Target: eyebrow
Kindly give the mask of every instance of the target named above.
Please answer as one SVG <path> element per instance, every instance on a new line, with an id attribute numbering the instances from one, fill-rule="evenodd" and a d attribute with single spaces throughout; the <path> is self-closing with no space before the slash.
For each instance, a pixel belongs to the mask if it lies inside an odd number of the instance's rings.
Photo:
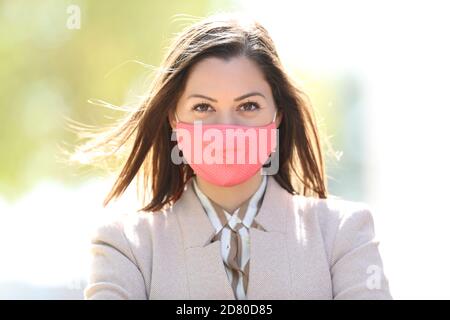
<path id="1" fill-rule="evenodd" d="M 245 94 L 234 99 L 234 101 L 238 101 L 242 100 L 251 96 L 260 96 L 266 99 L 266 98 L 262 93 L 258 92 L 252 92 Z M 190 98 L 201 98 L 209 100 L 213 102 L 218 102 L 217 100 L 207 96 L 200 94 L 193 94 L 187 97 Z"/>

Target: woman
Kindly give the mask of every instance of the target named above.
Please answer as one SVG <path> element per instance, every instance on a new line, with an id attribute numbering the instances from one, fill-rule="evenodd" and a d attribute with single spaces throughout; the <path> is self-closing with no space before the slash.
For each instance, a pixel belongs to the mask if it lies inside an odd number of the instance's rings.
<path id="1" fill-rule="evenodd" d="M 391 299 L 388 282 L 384 274 L 371 212 L 364 204 L 328 198 L 321 147 L 313 114 L 302 91 L 296 87 L 284 71 L 270 36 L 260 24 L 235 15 L 215 15 L 200 21 L 185 29 L 173 42 L 143 104 L 96 147 L 131 144 L 128 157 L 105 203 L 121 195 L 136 176 L 143 182 L 145 205 L 139 212 L 126 214 L 99 227 L 93 237 L 91 250 L 92 262 L 88 286 L 84 290 L 85 299 Z"/>

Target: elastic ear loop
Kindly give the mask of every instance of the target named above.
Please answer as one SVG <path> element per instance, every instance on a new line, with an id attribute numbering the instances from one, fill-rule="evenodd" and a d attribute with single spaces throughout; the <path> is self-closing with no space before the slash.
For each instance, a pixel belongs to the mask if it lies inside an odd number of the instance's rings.
<path id="1" fill-rule="evenodd" d="M 272 122 L 272 123 L 275 122 L 277 114 L 278 109 L 277 111 L 276 109 Z M 276 151 L 277 150 L 272 150 L 271 154 L 272 153 Z"/>
<path id="2" fill-rule="evenodd" d="M 176 112 L 174 113 L 176 121 L 178 124 L 180 122 L 177 116 Z"/>

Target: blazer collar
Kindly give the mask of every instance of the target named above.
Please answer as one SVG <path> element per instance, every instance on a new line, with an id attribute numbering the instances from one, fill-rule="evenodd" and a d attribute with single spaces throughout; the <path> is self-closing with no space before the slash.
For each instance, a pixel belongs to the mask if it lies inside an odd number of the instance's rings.
<path id="1" fill-rule="evenodd" d="M 214 234 L 215 230 L 194 190 L 192 178 L 186 183 L 184 191 L 179 200 L 175 202 L 172 209 L 179 219 L 180 225 L 185 243 L 186 248 L 204 246 L 208 244 Z M 258 213 L 254 219 L 268 232 L 277 232 L 286 233 L 286 212 L 288 212 L 288 207 L 290 203 L 289 199 L 291 196 L 286 190 L 282 188 L 272 176 L 268 176 L 266 191 Z"/>
<path id="2" fill-rule="evenodd" d="M 251 255 L 247 300 L 275 298 L 288 299 L 290 295 L 289 264 L 289 259 L 286 247 L 286 223 L 287 215 L 292 212 L 292 196 L 278 184 L 273 177 L 269 175 L 264 197 L 259 212 L 255 219 L 266 231 L 250 227 L 250 249 Z M 234 295 L 222 261 L 219 241 L 211 242 L 212 238 L 215 234 L 213 226 L 203 208 L 193 189 L 192 181 L 188 181 L 182 196 L 172 207 L 173 212 L 178 219 L 186 260 L 187 290 L 189 299 L 234 299 Z"/>

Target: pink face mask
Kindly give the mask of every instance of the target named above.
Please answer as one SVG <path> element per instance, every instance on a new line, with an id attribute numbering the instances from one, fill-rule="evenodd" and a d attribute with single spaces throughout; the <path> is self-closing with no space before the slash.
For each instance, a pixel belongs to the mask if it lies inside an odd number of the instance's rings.
<path id="1" fill-rule="evenodd" d="M 197 175 L 211 183 L 220 186 L 228 187 L 241 184 L 256 174 L 262 167 L 276 147 L 277 136 L 275 118 L 276 120 L 276 111 L 272 122 L 264 126 L 248 126 L 221 124 L 203 124 L 199 121 L 192 124 L 180 122 L 175 115 L 177 121 L 176 130 L 177 140 L 179 149 L 183 151 L 183 157 Z"/>

